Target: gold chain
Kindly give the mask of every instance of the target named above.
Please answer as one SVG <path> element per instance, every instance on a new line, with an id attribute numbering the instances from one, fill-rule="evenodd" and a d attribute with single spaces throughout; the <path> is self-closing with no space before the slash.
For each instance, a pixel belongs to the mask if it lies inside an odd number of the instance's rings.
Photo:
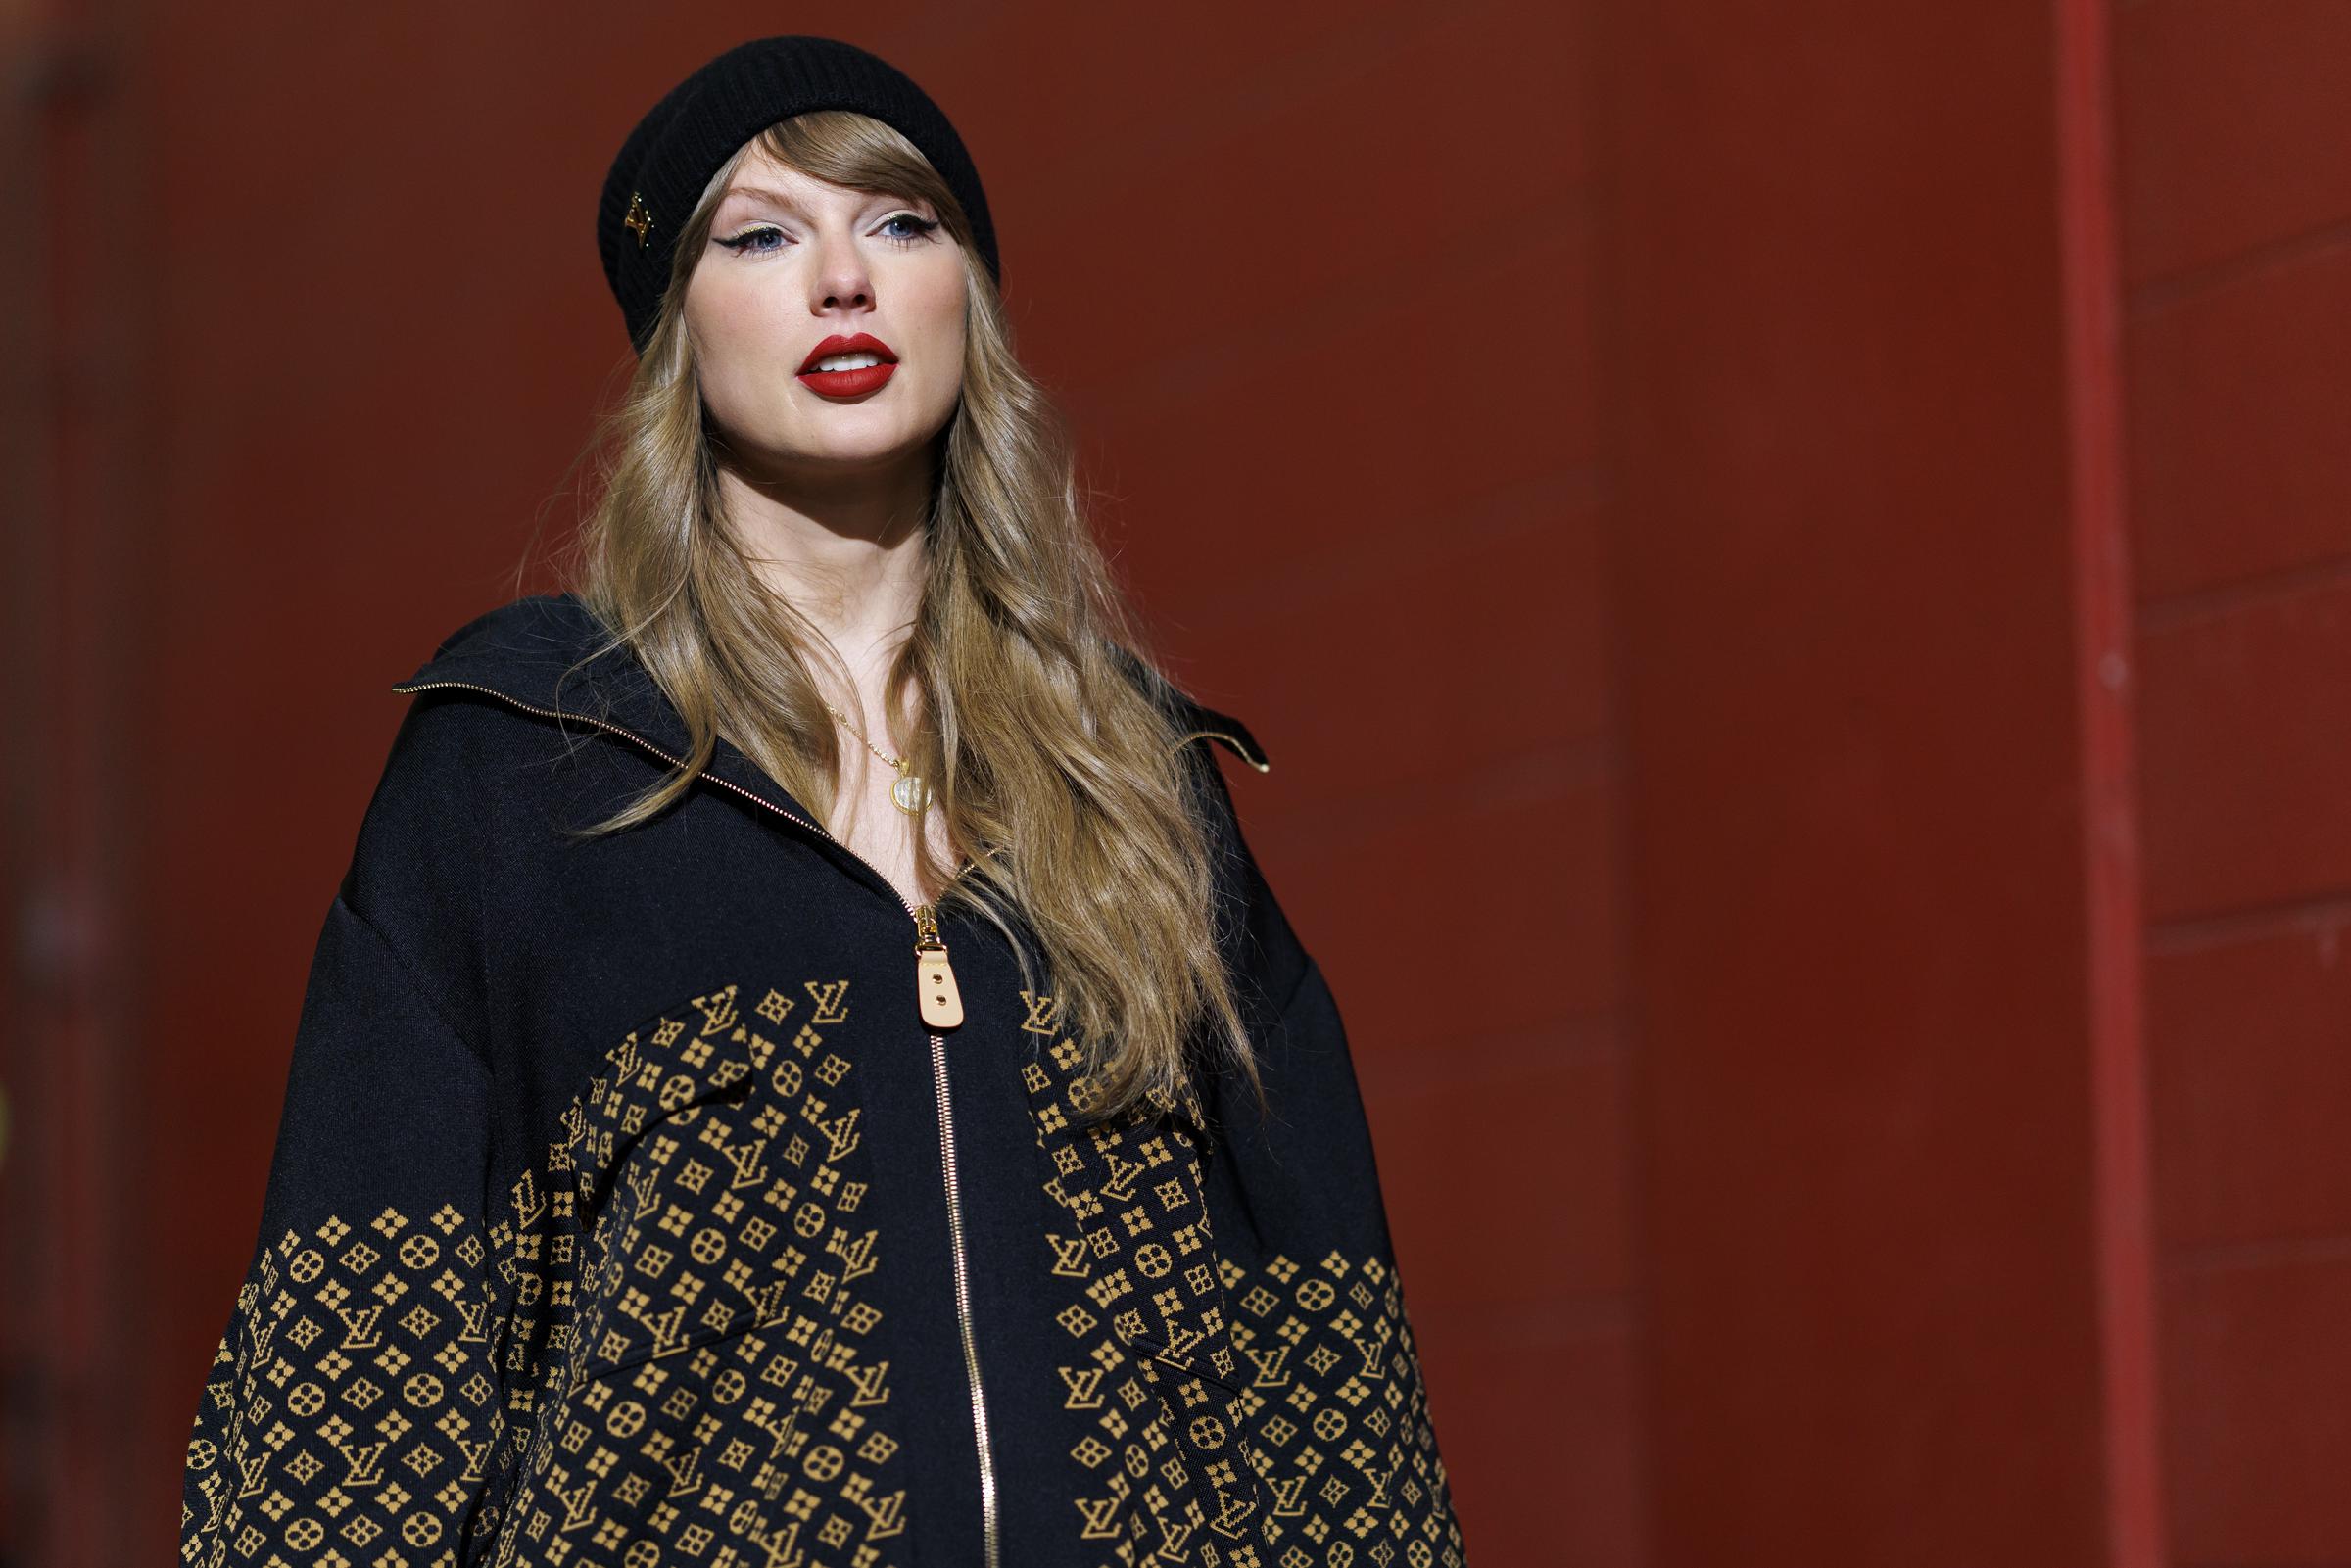
<path id="1" fill-rule="evenodd" d="M 914 775 L 907 759 L 892 756 L 876 745 L 837 707 L 826 701 L 827 709 L 877 757 L 890 767 L 897 776 L 891 790 L 892 803 L 909 815 L 919 816 L 928 808 L 932 797 L 927 782 Z"/>
<path id="2" fill-rule="evenodd" d="M 838 707 L 826 701 L 825 706 L 838 719 L 874 754 L 896 773 L 904 774 L 908 765 L 901 759 L 890 755 L 874 744 Z"/>

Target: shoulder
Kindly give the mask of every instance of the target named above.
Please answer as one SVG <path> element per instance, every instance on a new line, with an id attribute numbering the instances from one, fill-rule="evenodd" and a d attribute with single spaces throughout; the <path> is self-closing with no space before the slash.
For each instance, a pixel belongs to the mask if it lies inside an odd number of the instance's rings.
<path id="1" fill-rule="evenodd" d="M 509 758 L 515 746 L 533 747 L 549 727 L 544 716 L 529 710 L 552 707 L 579 636 L 563 610 L 546 595 L 534 595 L 485 611 L 443 635 L 410 674 L 386 684 L 387 691 L 408 699 L 386 758 L 382 790 L 445 786 L 457 775 L 479 773 Z"/>
<path id="2" fill-rule="evenodd" d="M 481 612 L 443 636 L 420 666 L 391 688 L 398 692 L 427 686 L 481 683 L 508 696 L 556 698 L 561 681 L 621 650 L 601 621 L 574 594 L 565 593 L 521 596 Z"/>
<path id="3" fill-rule="evenodd" d="M 414 671 L 387 688 L 408 699 L 388 747 L 361 831 L 360 857 L 381 867 L 444 858 L 457 866 L 478 865 L 513 812 L 543 818 L 557 764 L 576 757 L 597 733 L 591 726 L 559 722 L 562 715 L 596 710 L 596 660 L 607 641 L 596 617 L 570 594 L 518 597 L 473 616 L 442 635 Z"/>

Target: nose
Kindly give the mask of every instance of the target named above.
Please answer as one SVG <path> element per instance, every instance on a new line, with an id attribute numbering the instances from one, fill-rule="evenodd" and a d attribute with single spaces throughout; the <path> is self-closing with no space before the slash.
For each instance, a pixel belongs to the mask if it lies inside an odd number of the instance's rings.
<path id="1" fill-rule="evenodd" d="M 873 304 L 871 275 L 853 239 L 845 233 L 827 228 L 814 242 L 818 248 L 817 262 L 811 273 L 811 312 L 821 314 L 840 309 L 871 309 Z"/>

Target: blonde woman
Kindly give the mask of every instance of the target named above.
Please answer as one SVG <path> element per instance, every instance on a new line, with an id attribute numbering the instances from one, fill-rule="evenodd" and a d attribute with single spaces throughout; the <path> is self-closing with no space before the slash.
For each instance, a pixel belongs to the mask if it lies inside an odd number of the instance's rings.
<path id="1" fill-rule="evenodd" d="M 185 1474 L 182 1562 L 831 1565 L 901 1568 L 1464 1561 L 1345 1037 L 1330 992 L 1256 868 L 1211 747 L 1268 766 L 1246 728 L 1188 699 L 1158 672 L 1080 514 L 1067 441 L 1008 344 L 994 236 L 975 166 L 938 108 L 891 66 L 841 42 L 794 35 L 740 45 L 679 83 L 629 135 L 602 193 L 598 242 L 638 360 L 563 593 L 515 599 L 458 628 L 398 690 L 411 698 L 314 957 L 252 1262 L 201 1396 Z"/>

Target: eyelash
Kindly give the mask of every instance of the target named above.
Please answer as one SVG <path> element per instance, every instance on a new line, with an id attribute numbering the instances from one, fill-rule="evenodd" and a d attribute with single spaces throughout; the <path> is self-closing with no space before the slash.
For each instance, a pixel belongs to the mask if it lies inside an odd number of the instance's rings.
<path id="1" fill-rule="evenodd" d="M 914 226 L 915 233 L 905 235 L 886 235 L 885 239 L 889 243 L 906 246 L 920 243 L 940 225 L 939 220 L 923 218 L 911 213 L 898 213 L 886 219 L 886 223 L 901 222 Z M 764 254 L 781 247 L 755 246 L 750 242 L 763 234 L 781 234 L 781 230 L 770 224 L 746 230 L 731 238 L 720 239 L 716 243 L 743 254 Z"/>

